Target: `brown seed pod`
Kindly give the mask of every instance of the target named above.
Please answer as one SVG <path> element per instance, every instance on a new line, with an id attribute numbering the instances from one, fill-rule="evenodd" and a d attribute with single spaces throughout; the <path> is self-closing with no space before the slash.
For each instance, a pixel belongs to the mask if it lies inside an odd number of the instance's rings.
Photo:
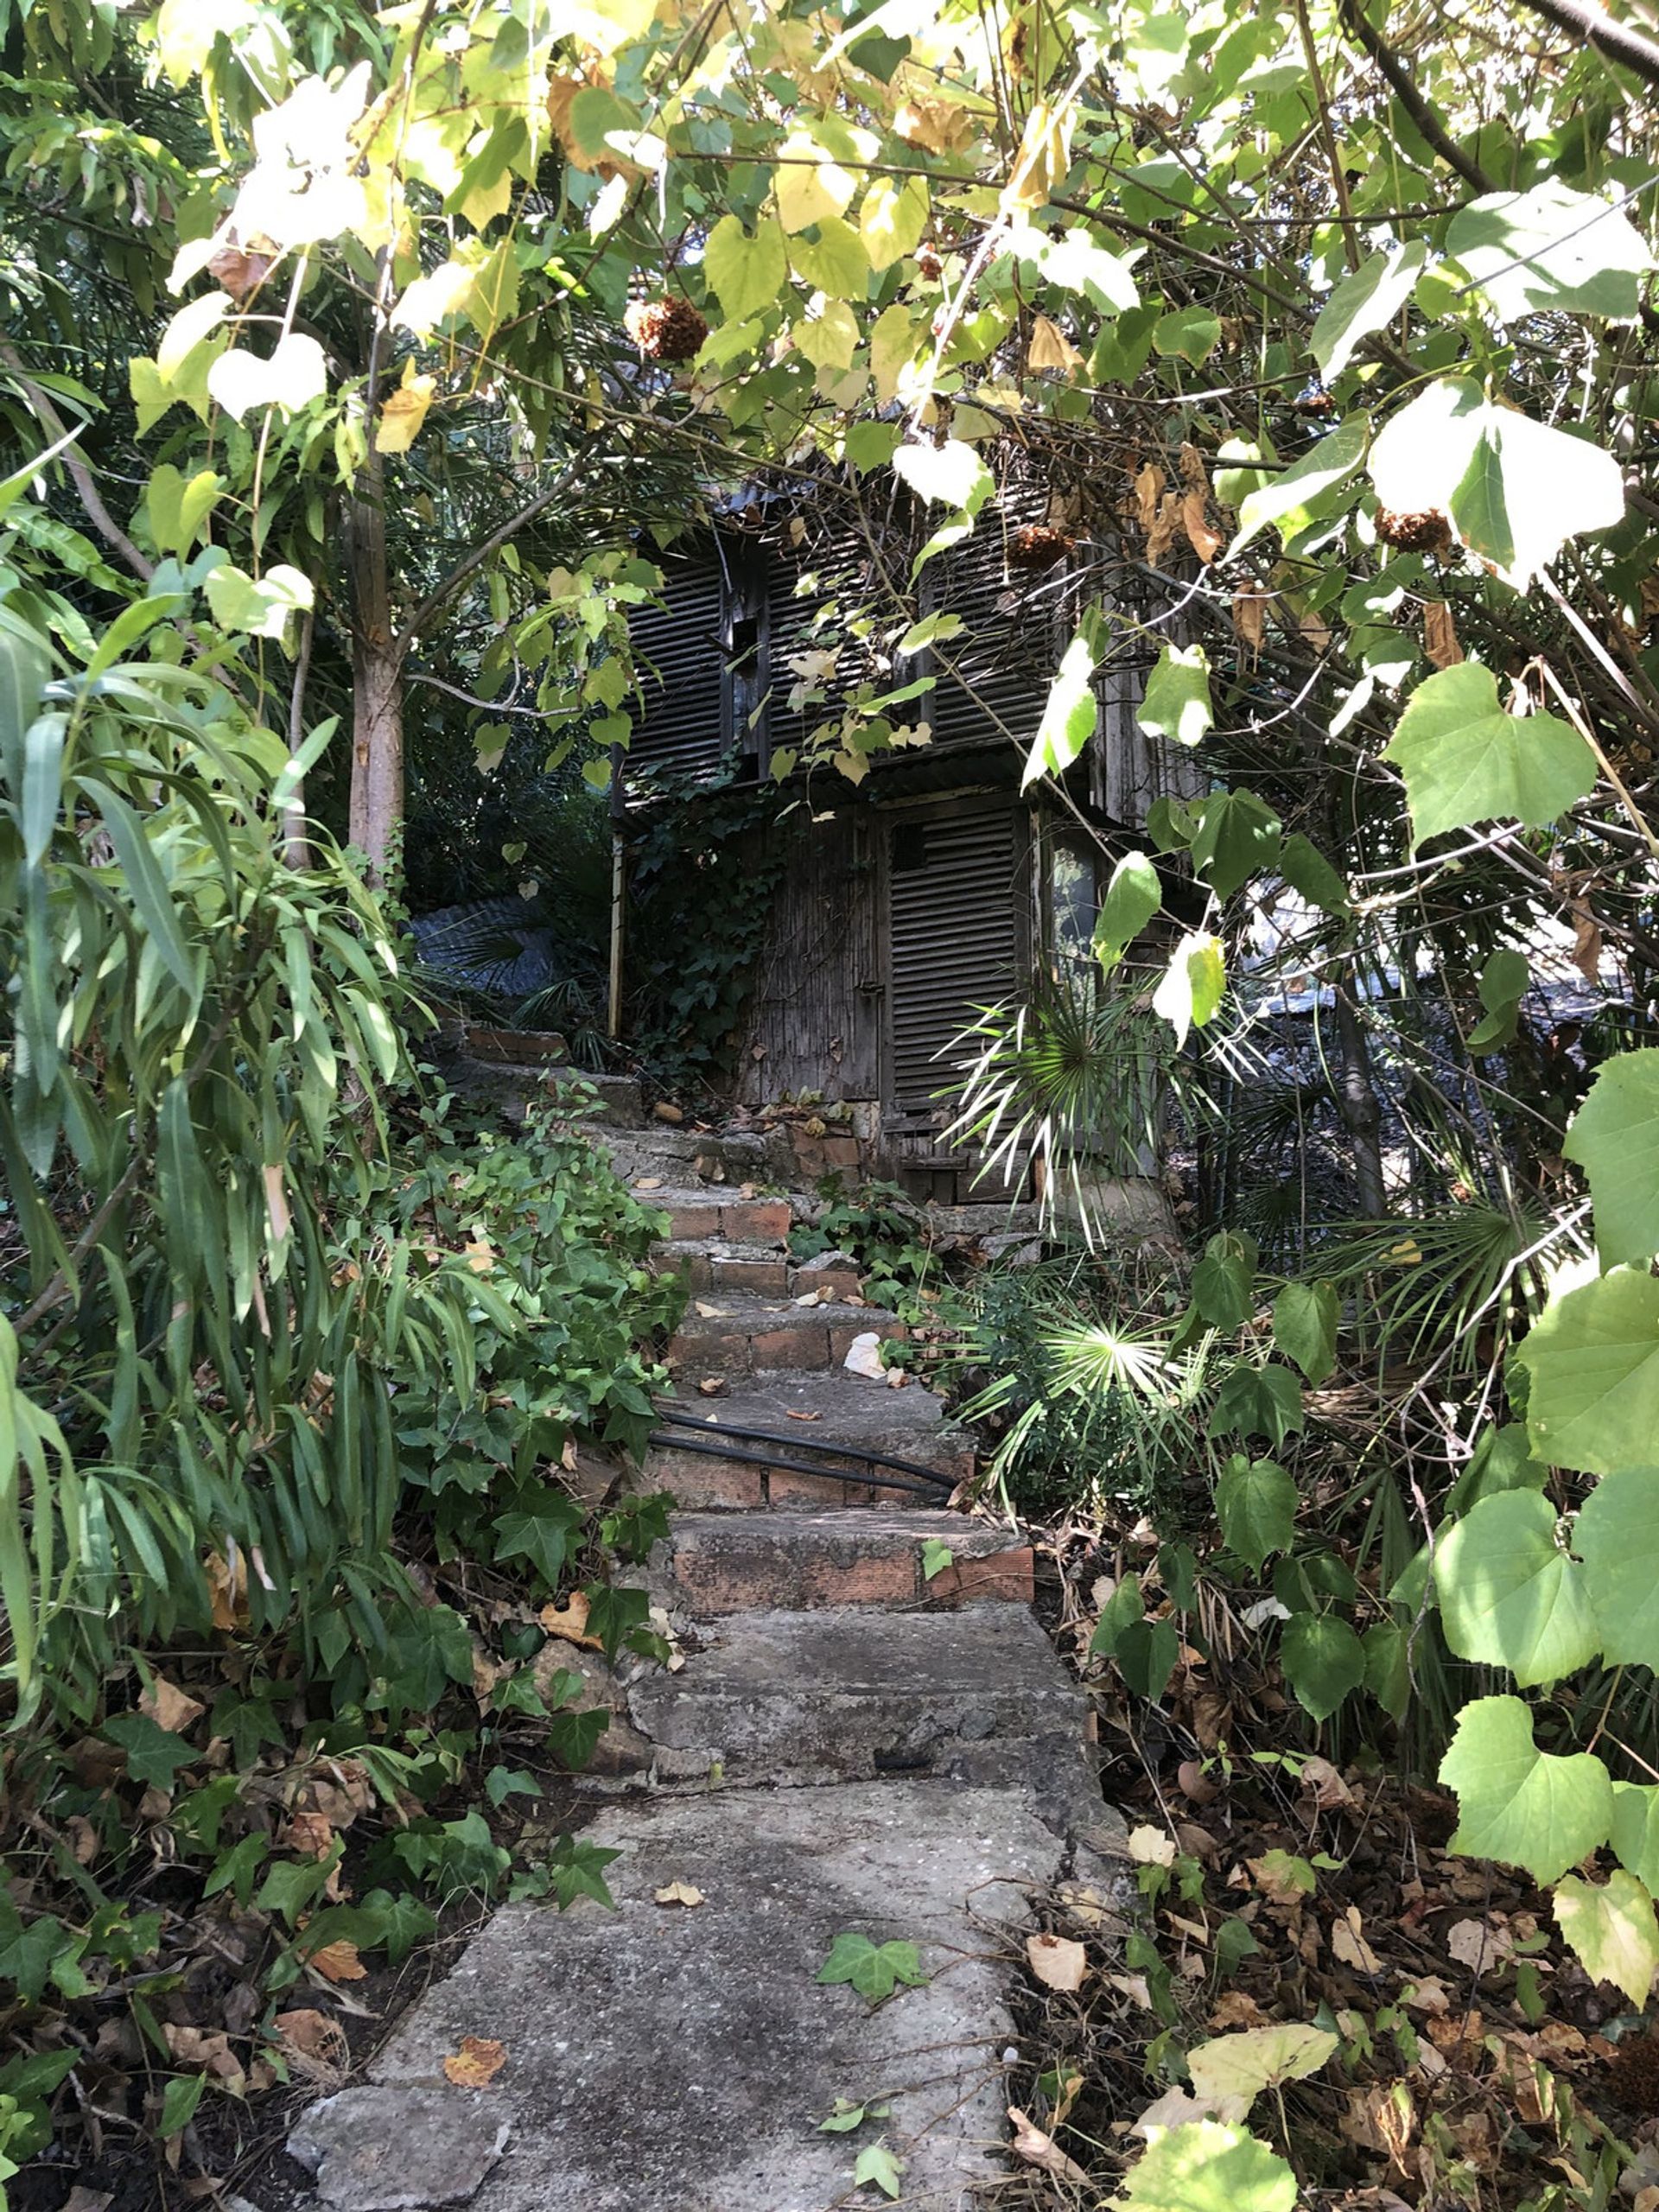
<path id="1" fill-rule="evenodd" d="M 1649 2033 L 1622 2041 L 1607 2066 L 1607 2083 L 1611 2093 L 1625 2109 L 1646 2117 L 1659 2116 L 1659 2036 Z"/>
<path id="2" fill-rule="evenodd" d="M 1447 516 L 1437 510 L 1402 512 L 1379 507 L 1375 518 L 1377 535 L 1381 542 L 1402 550 L 1421 553 L 1439 553 L 1450 548 L 1451 532 Z"/>
<path id="3" fill-rule="evenodd" d="M 660 363 L 678 363 L 695 358 L 708 334 L 709 325 L 701 313 L 685 299 L 667 296 L 656 300 L 633 302 L 626 311 L 625 325 L 638 350 L 645 359 Z"/>
<path id="4" fill-rule="evenodd" d="M 1027 567 L 1046 568 L 1064 559 L 1074 548 L 1076 541 L 1064 531 L 1046 524 L 1028 524 L 1020 527 L 1012 534 L 1007 549 L 1010 562 Z"/>
<path id="5" fill-rule="evenodd" d="M 943 259 L 937 247 L 930 242 L 925 241 L 917 247 L 914 257 L 919 274 L 925 278 L 935 281 L 942 274 Z"/>

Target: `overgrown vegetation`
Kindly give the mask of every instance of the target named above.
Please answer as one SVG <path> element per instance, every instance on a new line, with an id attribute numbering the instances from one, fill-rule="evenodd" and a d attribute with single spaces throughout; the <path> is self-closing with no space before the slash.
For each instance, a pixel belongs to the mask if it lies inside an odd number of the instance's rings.
<path id="1" fill-rule="evenodd" d="M 987 1023 L 969 1124 L 1035 1139 L 1054 1192 L 1083 1132 L 1115 1169 L 1141 1163 L 1179 1090 L 1192 1250 L 1166 1277 L 1092 1259 L 995 1280 L 980 1325 L 1007 1493 L 1071 1509 L 1076 1625 L 1156 1802 L 1225 1787 L 1241 1836 L 1262 1789 L 1315 1775 L 1306 1851 L 1241 1862 L 1298 1956 L 1331 1949 L 1374 1986 L 1350 1880 L 1381 1794 L 1358 1802 L 1365 1762 L 1437 1776 L 1459 1804 L 1436 1880 L 1510 1883 L 1502 1993 L 1541 2034 L 1535 1960 L 1596 2034 L 1643 2018 L 1659 1963 L 1653 103 L 1659 50 L 1635 22 L 1538 7 L 7 10 L 1 403 L 16 464 L 0 551 L 0 1591 L 8 1630 L 13 2056 L 0 2076 L 13 2160 L 86 2064 L 121 2076 L 116 2126 L 177 2141 L 203 2083 L 283 2058 L 273 1989 L 423 1927 L 436 1897 L 510 1879 L 498 1815 L 594 1746 L 578 1669 L 531 1646 L 652 1647 L 643 1599 L 611 1576 L 660 1523 L 652 1506 L 594 1506 L 584 1448 L 636 1441 L 665 1317 L 641 1262 L 652 1218 L 563 1136 L 461 1131 L 413 1086 L 419 1017 L 369 880 L 396 881 L 408 698 L 430 708 L 416 795 L 445 768 L 442 734 L 465 728 L 461 787 L 410 818 L 475 822 L 471 778 L 543 735 L 597 790 L 637 703 L 627 617 L 710 486 L 761 478 L 778 531 L 807 485 L 855 519 L 871 556 L 796 705 L 826 711 L 775 766 L 860 779 L 926 700 L 963 626 L 933 599 L 934 565 L 1009 489 L 1047 495 L 1020 559 L 1053 562 L 1071 639 L 1026 779 L 1069 777 L 1096 734 L 1101 690 L 1133 697 L 1142 736 L 1196 750 L 1193 795 L 1101 832 L 1099 975 Z M 1351 2004 L 1309 1986 L 1287 1948 L 1234 2011 L 1232 2091 L 1178 1982 L 1209 1982 L 1253 1957 L 1205 1855 L 1166 1832 L 1128 1964 L 1154 2080 L 1184 2086 L 1121 2185 L 1141 2212 L 1280 2212 L 1336 2163 L 1290 2084 L 1334 2066 L 1387 2093 L 1352 2142 L 1370 2178 L 1424 2202 L 1497 2199 L 1599 2212 L 1624 2161 L 1562 2084 L 1580 2053 L 1526 2050 L 1541 2159 L 1458 2130 L 1403 1996 Z M 690 1088 L 722 1072 L 766 901 L 741 853 L 753 800 L 703 800 L 695 865 L 664 842 L 647 988 L 663 1080 Z M 204 1906 L 234 1899 L 246 1951 L 234 2017 L 192 2014 Z M 579 1839 L 537 1847 L 556 1896 L 603 1881 Z M 1065 2054 L 1042 2094 L 1065 2188 Z M 341 1897 L 342 1832 L 385 1818 Z M 1421 1850 L 1439 1801 L 1408 1796 L 1401 1852 Z"/>

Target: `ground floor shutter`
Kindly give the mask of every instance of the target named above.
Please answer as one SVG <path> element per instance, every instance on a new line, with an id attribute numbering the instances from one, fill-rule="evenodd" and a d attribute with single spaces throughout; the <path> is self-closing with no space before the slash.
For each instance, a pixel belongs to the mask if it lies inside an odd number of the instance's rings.
<path id="1" fill-rule="evenodd" d="M 1023 858 L 1016 811 L 1005 808 L 896 818 L 888 830 L 889 1039 L 888 1102 L 906 1114 L 924 1112 L 954 1075 L 950 1045 L 982 1007 L 1005 1000 L 1017 982 Z"/>

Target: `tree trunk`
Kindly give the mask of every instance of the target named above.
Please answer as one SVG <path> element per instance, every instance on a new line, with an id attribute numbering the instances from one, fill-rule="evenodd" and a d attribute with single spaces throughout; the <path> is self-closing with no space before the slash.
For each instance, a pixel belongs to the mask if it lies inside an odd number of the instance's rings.
<path id="1" fill-rule="evenodd" d="M 1338 1095 L 1338 1109 L 1351 1141 L 1360 1211 L 1367 1219 L 1381 1218 L 1386 1210 L 1381 1145 L 1382 1114 L 1372 1072 L 1368 1044 L 1357 1010 L 1348 992 L 1346 977 L 1338 976 L 1335 982 L 1336 1020 L 1340 1054 L 1340 1082 Z"/>
<path id="2" fill-rule="evenodd" d="M 359 473 L 347 518 L 347 549 L 353 600 L 353 716 L 349 816 L 349 842 L 366 856 L 371 880 L 384 885 L 395 864 L 404 818 L 404 789 L 402 652 L 392 631 L 385 529 L 383 469 L 380 456 L 372 450 Z"/>

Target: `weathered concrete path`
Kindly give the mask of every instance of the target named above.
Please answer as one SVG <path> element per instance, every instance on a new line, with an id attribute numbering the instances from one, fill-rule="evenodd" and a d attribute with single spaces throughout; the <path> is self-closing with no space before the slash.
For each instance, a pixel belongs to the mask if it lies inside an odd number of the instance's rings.
<path id="1" fill-rule="evenodd" d="M 584 1835 L 621 1853 L 607 1873 L 617 1905 L 504 1909 L 405 2020 L 359 2084 L 313 2107 L 290 2141 L 328 2212 L 814 2212 L 890 2201 L 854 2177 L 859 2154 L 879 2143 L 900 2164 L 900 2203 L 916 2212 L 965 2212 L 1006 2170 L 1007 1991 L 1028 1895 L 1065 1866 L 1076 1834 L 1109 1832 L 1084 1746 L 1084 1702 L 1031 1612 L 1033 1555 L 1014 1535 L 874 1485 L 856 1459 L 813 1475 L 662 1446 L 643 1474 L 685 1507 L 650 1568 L 654 1592 L 684 1639 L 683 1669 L 641 1671 L 626 1690 L 632 1773 L 607 1777 L 613 1797 Z M 676 1215 L 665 1262 L 691 1270 L 700 1300 L 670 1355 L 683 1398 L 709 1375 L 726 1379 L 708 1414 L 755 1429 L 803 1429 L 961 1476 L 969 1445 L 919 1384 L 898 1389 L 843 1369 L 847 1344 L 893 1318 L 861 1306 L 850 1262 L 816 1271 L 827 1302 L 807 1305 L 785 1244 L 792 1211 L 811 1200 L 735 1198 L 692 1171 L 734 1167 L 708 1140 L 635 1128 L 616 1141 L 624 1166 Z M 816 1980 L 837 1936 L 915 1943 L 927 1980 L 871 2009 L 852 1988 Z M 454 2087 L 442 2064 L 468 2035 L 504 2044 L 507 2058 L 486 2089 Z M 885 2107 L 848 2133 L 821 2130 L 838 2102 Z M 926 1540 L 950 1546 L 952 1565 L 924 1573 Z M 701 1894 L 700 1904 L 658 1901 L 676 1885 Z"/>

